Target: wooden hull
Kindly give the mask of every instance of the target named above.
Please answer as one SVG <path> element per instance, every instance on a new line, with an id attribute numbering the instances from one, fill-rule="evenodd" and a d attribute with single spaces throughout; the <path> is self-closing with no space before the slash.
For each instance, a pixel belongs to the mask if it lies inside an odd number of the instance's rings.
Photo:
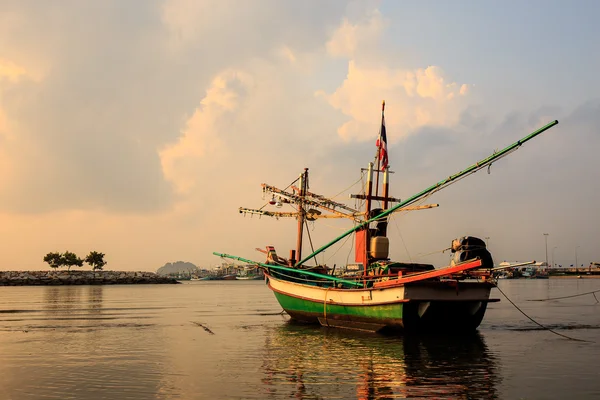
<path id="1" fill-rule="evenodd" d="M 495 301 L 489 299 L 492 284 L 481 282 L 429 281 L 415 282 L 393 287 L 365 289 L 335 289 L 287 281 L 267 274 L 267 282 L 282 307 L 292 319 L 309 323 L 319 323 L 325 326 L 371 331 L 392 330 L 448 332 L 453 331 L 474 331 L 482 321 L 488 302 Z"/>

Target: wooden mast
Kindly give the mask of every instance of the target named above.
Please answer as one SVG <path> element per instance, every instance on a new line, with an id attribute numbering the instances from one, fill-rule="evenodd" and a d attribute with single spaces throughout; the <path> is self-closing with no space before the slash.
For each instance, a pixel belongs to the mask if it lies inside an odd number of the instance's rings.
<path id="1" fill-rule="evenodd" d="M 389 167 L 386 167 L 385 171 L 382 173 L 384 173 L 383 184 L 383 209 L 386 210 L 388 209 L 389 197 Z"/>
<path id="2" fill-rule="evenodd" d="M 379 176 L 381 164 L 380 153 L 381 155 L 381 132 L 380 130 L 380 136 L 378 140 L 377 162 L 377 167 L 376 172 L 377 170 L 376 181 L 376 186 L 375 195 L 378 196 L 379 182 Z M 383 126 L 384 116 L 385 104 L 385 100 L 383 100 L 382 103 L 382 110 L 381 125 L 382 127 Z"/>
<path id="3" fill-rule="evenodd" d="M 302 249 L 303 231 L 305 216 L 305 212 L 303 202 L 302 200 L 306 193 L 307 189 L 308 168 L 304 168 L 304 172 L 300 176 L 300 186 L 299 184 L 300 191 L 299 195 L 300 199 L 298 206 L 298 223 L 297 234 L 296 259 L 298 260 L 302 259 Z"/>
<path id="4" fill-rule="evenodd" d="M 368 220 L 370 218 L 371 204 L 373 184 L 373 164 L 371 161 L 368 166 L 367 184 L 366 191 L 365 214 L 365 220 Z M 367 276 L 369 253 L 369 228 L 367 224 L 363 230 L 362 234 L 355 239 L 358 241 L 363 241 L 362 249 L 364 253 L 361 255 L 362 257 L 364 271 L 364 275 Z M 359 248 L 357 242 L 357 249 Z"/>

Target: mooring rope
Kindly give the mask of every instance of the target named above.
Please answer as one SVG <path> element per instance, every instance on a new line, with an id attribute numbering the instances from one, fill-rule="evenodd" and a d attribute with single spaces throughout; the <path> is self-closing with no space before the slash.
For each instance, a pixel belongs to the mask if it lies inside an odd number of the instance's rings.
<path id="1" fill-rule="evenodd" d="M 571 298 L 592 294 L 596 300 L 597 303 L 600 303 L 600 302 L 596 296 L 595 293 L 600 292 L 600 288 L 599 290 L 573 295 L 558 297 L 543 299 L 539 299 L 527 300 L 530 301 L 547 301 Z"/>
<path id="2" fill-rule="evenodd" d="M 324 308 L 324 320 L 327 325 L 328 325 L 327 320 L 327 295 L 330 288 L 328 286 L 325 291 Z"/>
<path id="3" fill-rule="evenodd" d="M 494 285 L 506 299 L 520 312 L 527 318 L 534 323 L 540 327 L 554 334 L 570 340 L 582 342 L 594 343 L 596 342 L 580 339 L 574 338 L 557 332 L 539 323 L 532 318 L 523 311 L 501 290 L 497 284 Z"/>
<path id="4" fill-rule="evenodd" d="M 259 313 L 256 315 L 263 316 L 280 315 L 283 315 L 285 312 L 286 311 L 282 309 L 280 312 L 274 313 Z"/>

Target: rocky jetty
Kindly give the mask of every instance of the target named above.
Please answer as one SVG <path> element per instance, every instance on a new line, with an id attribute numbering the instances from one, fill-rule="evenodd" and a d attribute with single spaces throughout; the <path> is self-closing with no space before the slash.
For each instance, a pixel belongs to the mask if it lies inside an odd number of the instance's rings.
<path id="1" fill-rule="evenodd" d="M 42 285 L 101 285 L 124 284 L 174 284 L 178 283 L 175 279 L 158 275 L 152 272 L 114 271 L 66 271 L 62 270 L 58 271 L 50 270 L 52 271 L 0 271 L 0 286 Z"/>

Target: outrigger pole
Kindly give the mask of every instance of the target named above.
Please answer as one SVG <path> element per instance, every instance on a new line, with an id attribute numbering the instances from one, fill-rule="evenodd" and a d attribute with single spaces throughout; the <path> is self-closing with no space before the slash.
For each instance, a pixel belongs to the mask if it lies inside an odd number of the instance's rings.
<path id="1" fill-rule="evenodd" d="M 325 250 L 342 239 L 366 226 L 371 223 L 387 216 L 400 208 L 413 203 L 426 195 L 443 188 L 451 184 L 456 180 L 469 174 L 474 173 L 490 165 L 495 161 L 501 158 L 511 152 L 517 149 L 523 144 L 549 129 L 558 124 L 558 120 L 555 120 L 518 141 L 478 162 L 459 172 L 443 180 L 416 194 L 402 202 L 374 217 L 362 223 L 357 225 L 332 241 L 326 244 L 304 258 L 298 261 L 295 266 L 301 265 L 311 258 Z"/>
<path id="2" fill-rule="evenodd" d="M 212 254 L 220 257 L 232 259 L 259 266 L 266 269 L 272 269 L 284 271 L 294 272 L 296 273 L 300 271 L 303 275 L 304 274 L 315 277 L 329 280 L 357 287 L 362 287 L 364 283 L 357 281 L 351 281 L 335 277 L 330 275 L 322 274 L 304 270 L 299 270 L 295 268 L 286 267 L 277 265 L 266 264 L 254 261 L 240 257 L 227 254 L 223 253 L 214 252 Z"/>

